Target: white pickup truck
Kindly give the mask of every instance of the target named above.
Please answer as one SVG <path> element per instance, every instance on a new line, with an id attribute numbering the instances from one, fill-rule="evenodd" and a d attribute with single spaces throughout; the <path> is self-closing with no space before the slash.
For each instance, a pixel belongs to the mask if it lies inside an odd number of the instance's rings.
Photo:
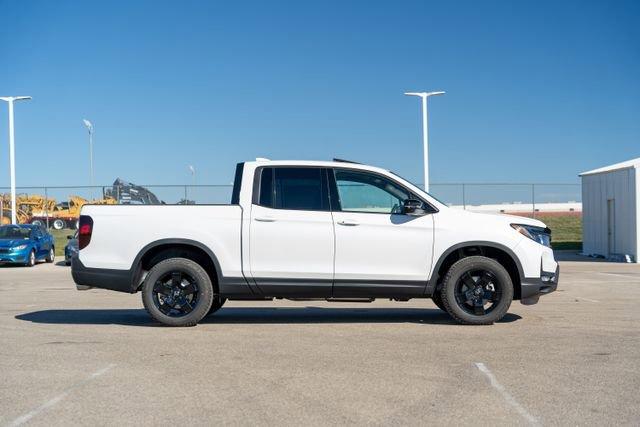
<path id="1" fill-rule="evenodd" d="M 466 324 L 490 324 L 503 318 L 514 299 L 524 304 L 536 304 L 541 295 L 555 291 L 560 273 L 550 245 L 551 233 L 542 222 L 525 217 L 481 214 L 450 208 L 416 186 L 387 170 L 344 161 L 272 161 L 262 159 L 237 165 L 231 205 L 84 205 L 79 224 L 79 255 L 72 260 L 72 274 L 79 290 L 94 287 L 132 293 L 141 292 L 144 306 L 155 320 L 171 326 L 192 326 L 221 307 L 226 300 L 314 299 L 370 302 L 377 298 L 405 301 L 414 298 L 429 298 L 458 322 Z"/>

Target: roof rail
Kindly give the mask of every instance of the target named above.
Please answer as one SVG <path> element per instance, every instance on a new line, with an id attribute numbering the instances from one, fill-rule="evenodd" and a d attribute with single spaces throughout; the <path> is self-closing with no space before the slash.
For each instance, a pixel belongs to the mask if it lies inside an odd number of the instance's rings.
<path id="1" fill-rule="evenodd" d="M 361 164 L 361 163 L 353 161 L 337 158 L 333 158 L 333 161 L 336 162 L 346 163 L 355 164 Z"/>

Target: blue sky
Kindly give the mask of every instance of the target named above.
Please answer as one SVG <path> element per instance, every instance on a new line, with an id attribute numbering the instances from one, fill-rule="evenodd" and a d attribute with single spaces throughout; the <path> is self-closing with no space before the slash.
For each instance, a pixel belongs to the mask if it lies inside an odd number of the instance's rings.
<path id="1" fill-rule="evenodd" d="M 260 157 L 310 159 L 346 158 L 390 168 L 412 180 L 420 181 L 422 152 L 419 100 L 403 96 L 405 90 L 446 90 L 447 94 L 430 101 L 431 180 L 437 182 L 578 182 L 578 172 L 640 156 L 640 1 L 502 1 L 304 2 L 122 1 L 36 1 L 0 0 L 0 95 L 32 95 L 34 100 L 16 105 L 17 185 L 76 185 L 89 183 L 87 137 L 81 118 L 88 118 L 95 123 L 96 182 L 108 185 L 118 176 L 140 183 L 189 184 L 188 163 L 197 166 L 199 183 L 229 183 L 236 162 Z M 0 186 L 9 185 L 6 104 L 0 104 Z"/>

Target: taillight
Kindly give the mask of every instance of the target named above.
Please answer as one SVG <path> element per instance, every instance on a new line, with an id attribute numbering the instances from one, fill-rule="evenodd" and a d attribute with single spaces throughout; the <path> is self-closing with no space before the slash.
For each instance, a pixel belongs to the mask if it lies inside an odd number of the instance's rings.
<path id="1" fill-rule="evenodd" d="M 93 221 L 91 217 L 86 215 L 81 215 L 79 221 L 78 244 L 80 250 L 88 246 L 91 240 L 93 225 Z"/>

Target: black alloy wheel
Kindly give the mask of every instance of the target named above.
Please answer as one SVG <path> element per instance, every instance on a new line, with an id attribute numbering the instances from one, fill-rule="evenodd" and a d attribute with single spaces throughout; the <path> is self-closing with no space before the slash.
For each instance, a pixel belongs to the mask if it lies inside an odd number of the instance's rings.
<path id="1" fill-rule="evenodd" d="M 456 285 L 455 290 L 455 298 L 458 306 L 468 313 L 477 316 L 483 316 L 493 311 L 498 305 L 502 296 L 502 285 L 492 272 L 482 269 L 468 271 L 461 276 Z"/>
<path id="2" fill-rule="evenodd" d="M 201 265 L 190 259 L 176 257 L 164 260 L 154 265 L 146 276 L 142 288 L 142 301 L 147 312 L 157 321 L 169 326 L 194 326 L 207 315 L 212 305 L 214 298 L 214 288 L 211 278 Z"/>
<path id="3" fill-rule="evenodd" d="M 503 265 L 494 259 L 482 256 L 471 256 L 459 260 L 452 265 L 445 276 L 440 294 L 444 308 L 457 322 L 463 324 L 486 325 L 491 324 L 502 319 L 510 307 L 514 294 L 514 287 L 511 277 Z"/>
<path id="4" fill-rule="evenodd" d="M 153 289 L 153 300 L 156 307 L 164 314 L 171 317 L 182 317 L 192 312 L 198 303 L 199 288 L 197 280 L 190 276 L 188 273 L 180 271 L 173 271 L 165 274 L 155 282 Z"/>

